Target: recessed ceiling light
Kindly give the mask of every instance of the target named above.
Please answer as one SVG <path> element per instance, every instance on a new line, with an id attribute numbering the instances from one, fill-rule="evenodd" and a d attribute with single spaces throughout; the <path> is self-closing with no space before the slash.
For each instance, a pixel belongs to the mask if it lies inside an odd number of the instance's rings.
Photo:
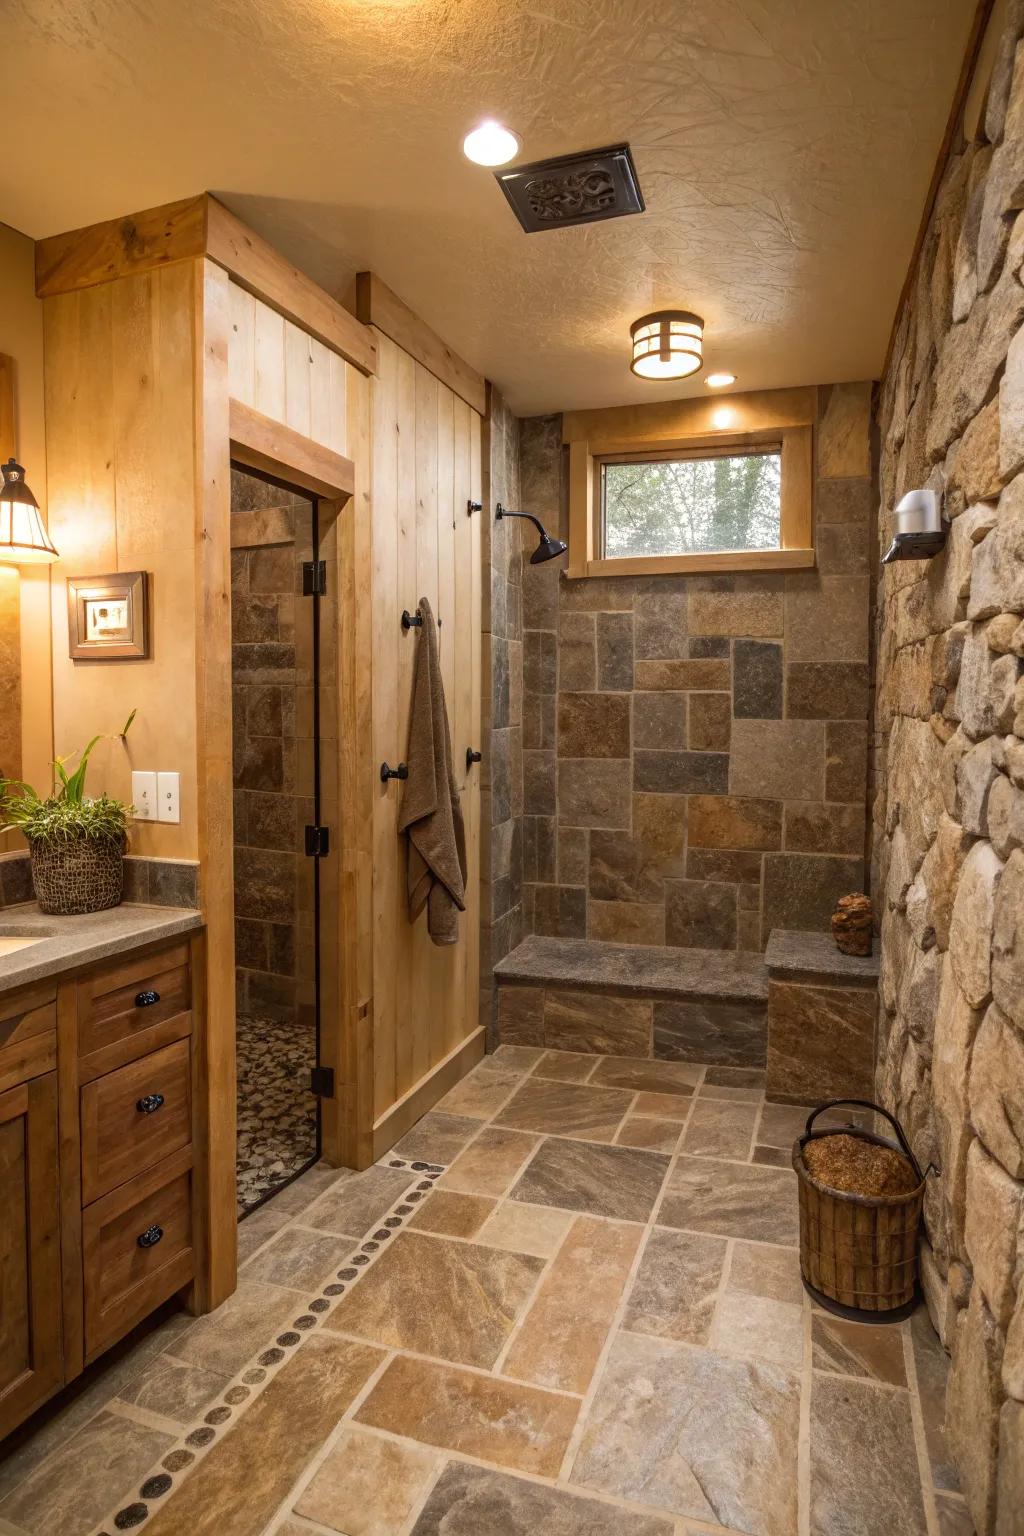
<path id="1" fill-rule="evenodd" d="M 708 375 L 705 380 L 705 384 L 709 387 L 714 388 L 723 388 L 736 382 L 736 375 L 726 372 L 718 372 Z"/>
<path id="2" fill-rule="evenodd" d="M 463 141 L 463 150 L 467 157 L 475 163 L 486 166 L 502 165 L 513 159 L 520 151 L 520 140 L 515 133 L 493 120 L 487 120 L 469 133 Z"/>

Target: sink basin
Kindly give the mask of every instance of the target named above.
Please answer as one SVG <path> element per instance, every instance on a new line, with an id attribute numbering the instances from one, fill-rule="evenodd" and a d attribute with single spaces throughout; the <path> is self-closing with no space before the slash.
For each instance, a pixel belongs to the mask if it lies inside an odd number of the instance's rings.
<path id="1" fill-rule="evenodd" d="M 40 937 L 7 936 L 0 934 L 0 958 L 14 953 L 42 941 Z"/>

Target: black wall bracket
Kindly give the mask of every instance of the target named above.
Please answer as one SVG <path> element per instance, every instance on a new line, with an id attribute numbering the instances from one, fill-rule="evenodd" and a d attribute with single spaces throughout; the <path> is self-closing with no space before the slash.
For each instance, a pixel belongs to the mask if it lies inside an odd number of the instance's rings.
<path id="1" fill-rule="evenodd" d="M 482 752 L 467 747 L 466 754 L 466 764 L 467 770 L 471 768 L 473 764 L 478 763 L 482 760 Z"/>
<path id="2" fill-rule="evenodd" d="M 334 1068 L 318 1065 L 311 1068 L 310 1079 L 310 1090 L 317 1098 L 334 1098 L 335 1089 Z"/>
<path id="3" fill-rule="evenodd" d="M 418 610 L 412 615 L 408 610 L 403 610 L 401 621 L 403 630 L 422 627 L 423 623 L 423 617 Z M 439 617 L 436 622 L 439 629 L 442 625 L 442 621 Z"/>

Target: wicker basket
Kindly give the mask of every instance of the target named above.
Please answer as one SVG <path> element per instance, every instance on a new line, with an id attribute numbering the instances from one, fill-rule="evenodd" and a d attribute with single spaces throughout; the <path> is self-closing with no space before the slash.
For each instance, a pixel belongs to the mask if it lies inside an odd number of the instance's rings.
<path id="1" fill-rule="evenodd" d="M 116 906 L 122 901 L 124 839 L 79 838 L 50 845 L 30 841 L 31 868 L 35 893 L 41 911 L 47 914 L 66 915 L 83 915 Z"/>
<path id="2" fill-rule="evenodd" d="M 913 1311 L 917 1303 L 918 1239 L 924 1192 L 924 1177 L 899 1124 L 886 1110 L 866 1100 L 836 1100 L 818 1107 L 808 1118 L 804 1135 L 793 1144 L 792 1161 L 798 1180 L 800 1224 L 800 1257 L 803 1282 L 814 1299 L 827 1310 L 862 1321 L 888 1323 Z M 832 1190 L 815 1180 L 804 1163 L 803 1149 L 810 1140 L 840 1133 L 897 1150 L 908 1159 L 918 1179 L 915 1190 L 900 1196 L 864 1196 Z M 894 1128 L 897 1142 L 851 1125 L 822 1131 L 812 1129 L 817 1116 L 839 1105 L 858 1106 L 883 1116 Z"/>

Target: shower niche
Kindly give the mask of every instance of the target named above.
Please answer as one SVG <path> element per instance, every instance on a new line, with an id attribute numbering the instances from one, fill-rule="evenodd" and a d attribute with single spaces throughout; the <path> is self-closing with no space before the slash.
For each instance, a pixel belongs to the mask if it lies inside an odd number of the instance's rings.
<path id="1" fill-rule="evenodd" d="M 233 465 L 231 478 L 232 680 L 234 871 L 237 1100 L 237 1196 L 240 1216 L 257 1208 L 319 1158 L 321 1145 L 320 1103 L 312 1087 L 320 1046 L 319 862 L 307 831 L 323 825 L 321 768 L 322 698 L 321 629 L 324 598 L 308 590 L 319 559 L 316 500 Z"/>

